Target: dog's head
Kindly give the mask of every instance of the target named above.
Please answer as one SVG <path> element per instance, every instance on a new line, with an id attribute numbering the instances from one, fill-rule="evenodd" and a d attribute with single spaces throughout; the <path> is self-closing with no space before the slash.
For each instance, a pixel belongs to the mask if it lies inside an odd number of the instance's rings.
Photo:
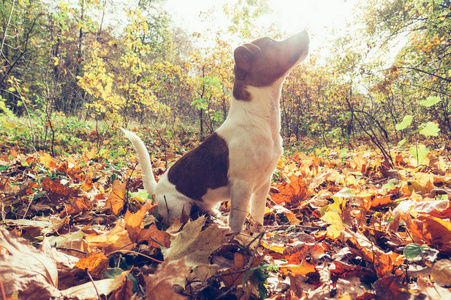
<path id="1" fill-rule="evenodd" d="M 235 99 L 240 100 L 249 100 L 250 96 L 246 89 L 247 86 L 261 87 L 272 85 L 280 79 L 285 78 L 294 67 L 299 63 L 304 60 L 308 53 L 309 45 L 309 38 L 307 32 L 303 31 L 289 38 L 282 41 L 276 41 L 267 37 L 258 39 L 248 44 L 239 47 L 234 51 L 235 66 L 234 70 L 235 74 L 235 82 L 233 92 Z"/>

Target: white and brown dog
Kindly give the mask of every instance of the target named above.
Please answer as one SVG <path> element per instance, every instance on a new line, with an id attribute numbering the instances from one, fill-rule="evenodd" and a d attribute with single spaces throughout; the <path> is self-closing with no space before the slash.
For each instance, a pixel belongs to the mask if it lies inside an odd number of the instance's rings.
<path id="1" fill-rule="evenodd" d="M 235 65 L 234 69 L 235 79 L 229 113 L 224 123 L 200 145 L 180 158 L 160 179 L 157 183 L 153 174 L 150 157 L 142 140 L 135 134 L 127 130 L 123 130 L 136 149 L 142 170 L 144 187 L 149 194 L 154 194 L 159 207 L 159 212 L 165 220 L 181 218 L 183 210 L 188 216 L 194 206 L 205 212 L 212 212 L 217 202 L 231 200 L 231 207 L 229 218 L 229 225 L 232 230 L 237 232 L 241 231 L 250 204 L 250 214 L 253 219 L 263 224 L 264 212 L 272 175 L 283 151 L 280 133 L 281 125 L 279 99 L 284 79 L 297 64 L 304 60 L 308 53 L 309 43 L 308 34 L 304 31 L 282 41 L 275 41 L 269 38 L 261 38 L 237 48 L 234 52 Z"/>

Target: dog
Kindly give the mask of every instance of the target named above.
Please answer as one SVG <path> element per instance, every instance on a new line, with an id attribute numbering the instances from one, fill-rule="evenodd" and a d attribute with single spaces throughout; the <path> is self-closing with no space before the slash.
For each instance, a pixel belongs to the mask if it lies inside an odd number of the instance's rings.
<path id="1" fill-rule="evenodd" d="M 157 183 L 153 174 L 150 157 L 143 142 L 136 134 L 121 128 L 136 150 L 141 167 L 144 187 L 149 194 L 154 195 L 161 215 L 166 222 L 181 217 L 184 211 L 189 216 L 193 207 L 198 207 L 202 212 L 214 213 L 214 208 L 218 202 L 230 200 L 229 227 L 234 232 L 241 232 L 250 205 L 250 214 L 253 220 L 263 224 L 266 200 L 270 187 L 271 178 L 283 151 L 280 133 L 281 125 L 279 101 L 283 82 L 290 71 L 307 57 L 309 46 L 309 38 L 307 32 L 303 31 L 282 41 L 276 41 L 267 37 L 258 39 L 234 49 L 234 69 L 235 79 L 233 87 L 233 94 L 228 115 L 224 123 L 201 144 L 183 156 L 166 171 Z"/>

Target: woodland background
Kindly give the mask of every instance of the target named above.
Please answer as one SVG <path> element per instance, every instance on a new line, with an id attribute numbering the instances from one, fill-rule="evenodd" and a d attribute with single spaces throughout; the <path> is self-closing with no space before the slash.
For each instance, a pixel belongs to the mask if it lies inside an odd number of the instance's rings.
<path id="1" fill-rule="evenodd" d="M 264 35 L 284 39 L 288 34 L 278 30 L 277 24 L 268 24 L 263 28 L 253 25 L 255 20 L 269 11 L 264 1 L 243 1 L 223 6 L 231 23 L 227 29 L 207 34 L 189 33 L 172 25 L 171 20 L 158 1 L 139 1 L 129 11 L 124 3 L 114 8 L 108 1 L 4 1 L 1 7 L 0 107 L 4 121 L 20 117 L 22 121 L 3 129 L 19 131 L 20 141 L 29 148 L 52 150 L 71 138 L 60 132 L 64 124 L 83 127 L 87 121 L 96 123 L 98 134 L 118 124 L 125 125 L 132 121 L 173 132 L 191 125 L 199 128 L 202 138 L 219 126 L 226 117 L 233 79 L 232 41 L 236 45 Z M 420 138 L 417 129 L 428 128 L 426 136 L 440 132 L 445 136 L 451 133 L 449 93 L 450 85 L 450 13 L 447 1 L 362 1 L 355 11 L 357 23 L 350 26 L 349 32 L 337 32 L 337 38 L 310 55 L 308 61 L 294 71 L 284 85 L 281 102 L 283 137 L 297 141 L 302 148 L 302 137 L 312 138 L 318 147 L 364 135 L 387 156 L 386 149 L 404 139 L 409 142 Z M 108 28 L 105 21 L 116 16 L 112 11 L 117 8 L 127 11 L 123 28 Z M 207 26 L 214 23 L 213 16 L 207 12 L 201 16 Z M 428 99 L 433 101 L 422 105 Z"/>
<path id="2" fill-rule="evenodd" d="M 111 2 L 106 0 L 5 0 L 0 2 L 0 182 L 1 216 L 0 237 L 0 296 L 18 298 L 61 296 L 73 299 L 127 299 L 133 298 L 164 299 L 253 299 L 269 297 L 276 299 L 408 299 L 415 296 L 429 299 L 450 298 L 451 274 L 451 164 L 450 160 L 451 108 L 451 2 L 447 0 L 370 0 L 358 2 L 350 30 L 334 32 L 335 38 L 310 53 L 310 57 L 291 73 L 284 85 L 280 104 L 285 152 L 275 172 L 265 214 L 265 235 L 248 219 L 249 230 L 232 238 L 223 229 L 225 220 L 200 217 L 194 221 L 184 220 L 167 229 L 159 221 L 156 207 L 146 202 L 139 169 L 129 142 L 120 134 L 119 125 L 135 130 L 146 141 L 158 177 L 176 160 L 218 127 L 227 116 L 233 80 L 233 48 L 263 35 L 282 40 L 293 33 L 281 32 L 279 24 L 256 25 L 259 18 L 271 12 L 266 0 L 240 0 L 222 7 L 230 24 L 217 31 L 213 10 L 199 15 L 207 29 L 204 33 L 188 32 L 175 24 L 160 1 Z M 224 203 L 220 211 L 228 212 Z"/>

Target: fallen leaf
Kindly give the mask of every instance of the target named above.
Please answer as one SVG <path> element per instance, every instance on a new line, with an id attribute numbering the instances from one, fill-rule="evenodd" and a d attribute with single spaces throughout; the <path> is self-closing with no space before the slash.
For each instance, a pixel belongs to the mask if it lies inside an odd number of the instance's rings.
<path id="1" fill-rule="evenodd" d="M 66 289 L 61 291 L 61 294 L 71 299 L 75 298 L 82 299 L 97 299 L 97 293 L 100 295 L 107 295 L 119 288 L 120 288 L 123 281 L 128 280 L 127 278 L 130 271 L 123 271 L 120 275 L 113 279 L 106 279 L 89 282 Z"/>
<path id="2" fill-rule="evenodd" d="M 271 198 L 275 203 L 280 204 L 285 202 L 290 204 L 295 205 L 302 201 L 306 199 L 308 195 L 308 191 L 307 186 L 302 177 L 293 175 L 289 177 L 290 183 L 287 182 L 279 184 L 278 187 L 279 193 L 275 193 L 271 194 Z"/>
<path id="3" fill-rule="evenodd" d="M 285 211 L 284 212 L 284 213 L 288 220 L 291 225 L 297 225 L 301 223 L 302 222 L 298 219 L 297 219 L 295 215 L 292 211 L 287 210 Z"/>
<path id="4" fill-rule="evenodd" d="M 312 250 L 316 252 L 317 250 L 314 244 L 306 243 L 300 243 L 299 245 L 293 246 L 289 246 L 284 249 L 283 256 L 289 266 L 281 266 L 281 270 L 282 274 L 291 274 L 295 276 L 301 276 L 316 272 L 316 266 L 315 259 L 307 259 L 310 255 Z"/>
<path id="5" fill-rule="evenodd" d="M 447 212 L 450 206 L 450 202 L 448 200 L 426 201 L 421 201 L 419 202 L 407 200 L 409 201 L 404 201 L 399 204 L 392 212 L 394 219 L 390 225 L 389 228 L 396 231 L 399 227 L 399 223 L 402 219 L 402 216 L 411 212 L 415 212 L 415 214 L 429 214 L 433 216 L 439 217 L 443 216 L 443 212 Z"/>
<path id="6" fill-rule="evenodd" d="M 417 219 L 424 224 L 423 234 L 429 241 L 429 246 L 433 246 L 446 253 L 451 253 L 451 222 L 446 220 L 426 215 L 420 215 Z"/>
<path id="7" fill-rule="evenodd" d="M 124 218 L 125 227 L 129 235 L 131 241 L 135 243 L 140 243 L 147 240 L 149 246 L 156 248 L 160 248 L 160 245 L 166 248 L 170 247 L 170 237 L 168 233 L 163 231 L 158 230 L 156 225 L 152 224 L 147 228 L 143 228 L 142 222 L 147 211 L 152 207 L 150 203 L 146 203 L 139 211 L 133 214 L 127 211 Z"/>
<path id="8" fill-rule="evenodd" d="M 282 254 L 285 248 L 286 247 L 282 245 L 272 244 L 268 244 L 267 242 L 263 241 L 261 241 L 261 246 L 262 246 L 267 249 L 275 252 L 280 253 Z"/>
<path id="9" fill-rule="evenodd" d="M 344 278 L 352 276 L 357 276 L 361 278 L 365 276 L 370 277 L 374 277 L 373 275 L 374 273 L 370 270 L 366 268 L 359 266 L 357 266 L 349 265 L 339 261 L 334 261 L 331 267 L 331 275 L 332 275 L 338 278 Z"/>
<path id="10" fill-rule="evenodd" d="M 177 284 L 183 287 L 185 286 L 186 280 L 192 268 L 185 265 L 184 258 L 175 262 L 166 261 L 158 266 L 158 268 L 154 274 L 148 276 L 146 283 L 146 299 L 161 300 L 170 300 L 185 299 L 186 297 L 182 295 L 178 294 L 173 290 L 173 286 Z"/>
<path id="11" fill-rule="evenodd" d="M 244 255 L 240 253 L 234 253 L 234 265 L 226 270 L 220 271 L 221 275 L 221 281 L 228 287 L 230 287 L 242 284 L 243 279 L 246 273 L 244 268 L 248 264 L 250 257 Z M 253 259 L 252 263 L 249 269 L 259 266 L 263 259 L 262 255 Z"/>
<path id="12" fill-rule="evenodd" d="M 133 293 L 133 282 L 126 277 L 124 281 L 122 281 L 121 286 L 108 297 L 108 300 L 119 300 L 132 299 Z"/>
<path id="13" fill-rule="evenodd" d="M 69 199 L 69 203 L 70 204 L 66 205 L 65 209 L 61 211 L 60 216 L 61 217 L 63 217 L 67 215 L 73 215 L 87 211 L 91 209 L 92 209 L 92 204 L 90 200 L 85 197 L 78 197 L 76 198 L 71 198 Z"/>
<path id="14" fill-rule="evenodd" d="M 122 210 L 124 206 L 125 202 L 126 183 L 122 183 L 118 180 L 115 180 L 113 183 L 111 192 L 105 204 L 105 208 L 110 209 L 114 215 L 118 215 Z"/>
<path id="15" fill-rule="evenodd" d="M 95 278 L 102 278 L 106 271 L 109 265 L 109 261 L 108 257 L 106 257 L 103 251 L 98 253 L 93 252 L 89 253 L 86 257 L 80 259 L 75 266 L 80 269 L 83 270 L 88 269 L 88 272 Z"/>
<path id="16" fill-rule="evenodd" d="M 49 154 L 45 152 L 40 154 L 39 161 L 45 168 L 50 169 L 56 167 L 57 165 L 52 156 Z"/>
<path id="17" fill-rule="evenodd" d="M 57 197 L 63 197 L 67 198 L 72 194 L 73 190 L 64 186 L 64 185 L 60 183 L 59 179 L 55 179 L 55 181 L 52 181 L 49 177 L 45 177 L 42 182 L 42 189 L 56 196 Z"/>
<path id="18" fill-rule="evenodd" d="M 378 197 L 374 198 L 371 203 L 371 207 L 374 208 L 380 207 L 381 206 L 385 206 L 394 202 L 394 200 L 392 200 L 390 195 L 386 195 L 388 196 Z"/>
<path id="19" fill-rule="evenodd" d="M 58 284 L 58 273 L 55 260 L 45 254 L 41 251 L 36 250 L 29 242 L 24 239 L 19 237 L 15 237 L 5 229 L 0 227 L 0 262 L 0 274 L 3 285 L 3 289 L 8 297 L 17 297 L 20 299 L 28 299 L 33 300 L 48 299 L 52 297 L 60 297 L 61 295 L 57 288 Z"/>
<path id="20" fill-rule="evenodd" d="M 335 239 L 339 237 L 341 233 L 345 228 L 343 221 L 340 216 L 336 211 L 327 211 L 321 219 L 322 220 L 331 224 L 327 229 L 327 236 L 332 239 Z"/>
<path id="21" fill-rule="evenodd" d="M 367 262 L 371 263 L 376 271 L 378 278 L 382 278 L 386 276 L 391 275 L 405 260 L 403 256 L 393 252 L 386 253 L 380 249 L 376 245 L 369 241 L 367 237 L 359 233 L 354 232 L 347 228 L 342 231 L 342 233 L 340 236 L 340 240 L 348 245 L 350 251 L 364 258 Z"/>
<path id="22" fill-rule="evenodd" d="M 417 279 L 418 288 L 422 293 L 423 294 L 427 294 L 429 297 L 429 299 L 451 299 L 451 292 L 449 289 L 441 287 L 438 285 L 431 282 L 429 282 L 420 277 L 420 278 Z"/>
<path id="23" fill-rule="evenodd" d="M 201 231 L 206 219 L 203 216 L 192 222 L 187 223 L 172 242 L 170 248 L 162 249 L 165 260 L 178 260 L 182 258 L 185 258 L 186 265 L 193 266 L 205 264 L 209 264 L 209 255 L 223 244 L 226 242 L 224 232 L 214 225 L 207 228 L 203 231 Z"/>
<path id="24" fill-rule="evenodd" d="M 441 286 L 451 286 L 451 261 L 447 259 L 442 259 L 434 263 L 432 270 L 432 280 L 436 283 Z"/>
<path id="25" fill-rule="evenodd" d="M 390 276 L 382 278 L 378 280 L 374 283 L 374 287 L 376 292 L 376 299 L 389 299 L 406 300 L 410 299 L 411 295 L 408 291 L 409 290 L 408 285 L 405 284 L 404 275 L 398 275 L 396 276 Z"/>
<path id="26" fill-rule="evenodd" d="M 100 235 L 94 234 L 96 233 L 86 235 L 85 238 L 86 241 L 91 248 L 96 247 L 105 251 L 105 253 L 109 253 L 113 252 L 117 250 L 132 250 L 135 244 L 130 240 L 128 233 L 126 229 L 123 221 L 119 221 L 114 228 L 110 231 L 104 234 Z"/>
<path id="27" fill-rule="evenodd" d="M 80 189 L 81 189 L 86 192 L 92 189 L 93 185 L 93 182 L 91 177 L 86 177 L 82 184 L 81 183 Z"/>

